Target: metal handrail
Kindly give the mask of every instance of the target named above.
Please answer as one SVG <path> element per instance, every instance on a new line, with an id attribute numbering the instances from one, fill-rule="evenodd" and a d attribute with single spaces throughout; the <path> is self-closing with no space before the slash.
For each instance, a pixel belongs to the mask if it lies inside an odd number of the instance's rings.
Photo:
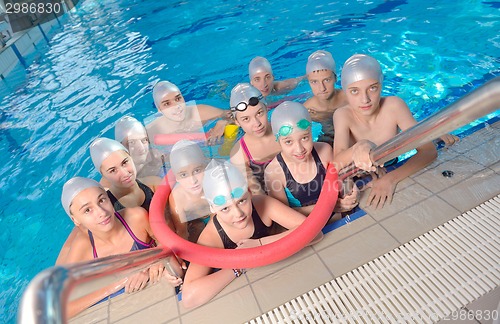
<path id="1" fill-rule="evenodd" d="M 161 259 L 166 258 L 174 254 L 170 250 L 159 247 L 155 248 L 131 252 L 126 254 L 111 256 L 67 266 L 55 266 L 45 270 L 38 274 L 30 283 L 23 295 L 18 312 L 18 323 L 66 323 L 66 306 L 72 289 L 77 285 L 110 275 L 117 274 L 133 270 L 140 270 L 147 267 Z"/>
<path id="2" fill-rule="evenodd" d="M 412 127 L 398 134 L 393 138 L 380 145 L 373 149 L 370 155 L 372 160 L 376 165 L 380 165 L 405 153 L 469 123 L 492 112 L 500 108 L 500 77 L 496 77 L 435 114 L 428 117 Z M 363 172 L 352 163 L 339 171 L 339 179 L 343 180 L 347 178 L 355 176 Z"/>

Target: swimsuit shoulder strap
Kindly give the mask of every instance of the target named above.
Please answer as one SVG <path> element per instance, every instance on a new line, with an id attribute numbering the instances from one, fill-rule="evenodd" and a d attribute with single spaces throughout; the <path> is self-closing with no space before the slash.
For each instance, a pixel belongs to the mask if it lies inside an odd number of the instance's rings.
<path id="1" fill-rule="evenodd" d="M 319 156 L 319 155 L 314 147 L 313 146 L 312 153 L 313 157 L 315 162 L 317 166 L 317 173 L 320 174 L 326 174 L 326 170 Z"/>
<path id="2" fill-rule="evenodd" d="M 237 247 L 236 243 L 235 243 L 229 238 L 220 224 L 217 219 L 217 218 L 216 214 L 213 218 L 213 221 L 219 235 L 223 243 L 225 249 L 234 249 Z"/>
<path id="3" fill-rule="evenodd" d="M 244 139 L 244 137 L 243 136 L 240 140 L 240 145 L 243 150 L 245 154 L 251 162 L 254 162 L 253 158 Z"/>
<path id="4" fill-rule="evenodd" d="M 96 258 L 98 258 L 97 252 L 95 246 L 94 239 L 91 231 L 89 230 L 88 229 L 88 234 L 91 245 L 92 247 L 94 260 Z"/>
<path id="5" fill-rule="evenodd" d="M 154 193 L 151 188 L 140 181 L 138 180 L 136 180 L 140 188 L 144 193 L 145 194 L 145 198 L 143 203 L 141 206 L 149 212 L 149 209 Z"/>
<path id="6" fill-rule="evenodd" d="M 108 190 L 106 191 L 111 202 L 112 203 L 115 210 L 120 210 L 125 208 L 119 201 L 112 193 L 110 190 Z"/>
<path id="7" fill-rule="evenodd" d="M 117 212 L 115 212 L 115 215 L 118 219 L 123 225 L 129 234 L 136 243 L 142 245 L 146 247 L 150 247 L 154 246 L 151 244 L 155 241 L 153 239 L 148 243 L 143 242 L 143 241 L 136 237 L 132 230 L 130 228 L 127 223 L 121 215 Z"/>

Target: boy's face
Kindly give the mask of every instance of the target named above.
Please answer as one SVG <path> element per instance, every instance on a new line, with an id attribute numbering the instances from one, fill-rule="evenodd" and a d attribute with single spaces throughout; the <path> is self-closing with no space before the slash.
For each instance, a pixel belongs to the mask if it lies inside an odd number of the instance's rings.
<path id="1" fill-rule="evenodd" d="M 128 188 L 132 187 L 135 183 L 136 177 L 136 169 L 131 157 L 128 153 L 122 150 L 120 150 L 112 153 L 102 162 L 100 170 L 102 176 L 106 178 L 114 187 Z"/>
<path id="2" fill-rule="evenodd" d="M 146 162 L 149 151 L 149 141 L 147 136 L 140 134 L 133 134 L 128 136 L 126 142 L 123 146 L 127 147 L 133 160 L 135 164 L 143 164 Z"/>
<path id="3" fill-rule="evenodd" d="M 223 205 L 219 206 L 211 205 L 212 211 L 217 214 L 218 220 L 231 227 L 239 229 L 245 229 L 248 225 L 251 220 L 252 210 L 251 195 L 248 191 L 239 198 L 230 200 Z"/>
<path id="4" fill-rule="evenodd" d="M 260 91 L 263 97 L 267 97 L 271 92 L 273 88 L 274 77 L 272 73 L 267 72 L 263 71 L 265 72 L 259 72 L 254 74 L 250 81 L 251 85 L 252 85 Z"/>
<path id="5" fill-rule="evenodd" d="M 184 120 L 186 116 L 185 101 L 183 97 L 180 92 L 171 92 L 163 96 L 161 100 L 160 105 L 158 108 L 161 113 L 168 119 L 174 121 L 179 122 Z"/>
<path id="6" fill-rule="evenodd" d="M 279 143 L 281 147 L 281 153 L 291 160 L 297 162 L 301 162 L 305 160 L 311 154 L 313 146 L 313 142 L 310 129 L 302 131 L 297 131 L 287 136 L 281 136 L 279 139 Z"/>
<path id="7" fill-rule="evenodd" d="M 91 187 L 80 192 L 71 202 L 70 209 L 71 218 L 77 226 L 82 226 L 86 229 L 90 230 L 94 232 L 98 231 L 105 232 L 110 230 L 113 228 L 115 220 L 113 206 L 107 194 L 103 189 L 96 187 Z"/>
<path id="8" fill-rule="evenodd" d="M 308 74 L 308 78 L 309 84 L 314 95 L 320 99 L 326 100 L 331 99 L 334 93 L 334 87 L 336 78 L 331 70 L 321 70 L 319 71 L 315 71 Z"/>
<path id="9" fill-rule="evenodd" d="M 375 113 L 378 109 L 380 101 L 381 93 L 381 85 L 379 81 L 374 79 L 365 79 L 352 83 L 346 87 L 348 89 L 344 89 L 350 107 L 360 114 L 365 115 L 371 115 Z"/>
<path id="10" fill-rule="evenodd" d="M 175 174 L 176 180 L 182 188 L 192 195 L 201 195 L 202 191 L 202 185 L 204 173 L 205 165 L 199 164 L 193 164 L 182 168 Z"/>
<path id="11" fill-rule="evenodd" d="M 263 137 L 266 133 L 268 125 L 267 114 L 267 109 L 260 101 L 259 104 L 255 106 L 251 106 L 249 105 L 245 111 L 238 111 L 235 118 L 236 124 L 242 128 L 244 132 L 253 136 L 259 137 Z"/>

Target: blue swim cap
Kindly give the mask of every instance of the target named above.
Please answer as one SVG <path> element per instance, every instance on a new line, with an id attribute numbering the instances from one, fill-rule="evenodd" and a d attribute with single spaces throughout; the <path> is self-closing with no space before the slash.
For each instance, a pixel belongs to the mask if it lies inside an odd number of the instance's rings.
<path id="1" fill-rule="evenodd" d="M 100 168 L 104 160 L 111 154 L 116 151 L 122 150 L 128 153 L 130 152 L 118 141 L 107 138 L 98 138 L 94 140 L 90 146 L 90 153 L 92 161 L 96 169 L 100 172 Z"/>
<path id="2" fill-rule="evenodd" d="M 335 62 L 331 53 L 323 50 L 318 50 L 311 54 L 308 58 L 306 69 L 306 75 L 315 71 L 326 70 L 331 70 L 334 74 L 336 69 Z"/>
<path id="3" fill-rule="evenodd" d="M 254 58 L 253 58 L 249 64 L 249 75 L 250 81 L 256 73 L 267 72 L 271 74 L 273 74 L 271 66 L 269 62 L 266 58 L 258 56 Z"/>
<path id="4" fill-rule="evenodd" d="M 246 179 L 239 169 L 229 162 L 222 160 L 217 160 L 213 159 L 205 169 L 203 181 L 203 186 L 204 198 L 213 206 L 221 206 L 233 199 L 237 199 L 244 195 L 247 191 L 248 187 Z"/>
<path id="5" fill-rule="evenodd" d="M 309 113 L 305 107 L 301 103 L 289 101 L 285 101 L 276 107 L 273 112 L 271 118 L 271 126 L 273 134 L 276 136 L 276 140 L 278 140 L 280 136 L 287 136 L 293 132 L 306 130 L 311 127 L 311 118 Z"/>
<path id="6" fill-rule="evenodd" d="M 89 188 L 96 187 L 101 188 L 104 192 L 104 188 L 96 181 L 92 179 L 80 177 L 74 177 L 67 181 L 63 186 L 61 198 L 61 202 L 64 209 L 69 216 L 71 216 L 70 209 L 71 204 L 73 200 L 78 194 L 84 190 Z"/>
<path id="7" fill-rule="evenodd" d="M 370 56 L 363 54 L 355 54 L 348 59 L 345 63 L 342 69 L 341 80 L 341 84 L 344 91 L 346 91 L 347 87 L 351 84 L 358 81 L 362 80 L 371 79 L 378 80 L 381 84 L 383 80 L 383 76 L 379 62 L 374 58 Z"/>
<path id="8" fill-rule="evenodd" d="M 163 97 L 167 94 L 172 92 L 176 92 L 181 93 L 178 87 L 174 84 L 168 81 L 160 81 L 154 86 L 153 91 L 153 97 L 156 108 L 159 109 Z"/>

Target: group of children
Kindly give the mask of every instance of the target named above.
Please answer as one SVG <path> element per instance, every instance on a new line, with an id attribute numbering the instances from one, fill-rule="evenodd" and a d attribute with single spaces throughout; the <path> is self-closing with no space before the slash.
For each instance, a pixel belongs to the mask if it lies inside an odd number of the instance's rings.
<path id="1" fill-rule="evenodd" d="M 99 137 L 90 146 L 90 154 L 95 167 L 102 176 L 100 183 L 86 178 L 72 178 L 64 186 L 61 199 L 64 209 L 75 225 L 58 258 L 57 264 L 73 263 L 150 247 L 157 244 L 149 225 L 147 212 L 156 188 L 169 172 L 175 179 L 165 214 L 166 221 L 176 233 L 187 240 L 208 246 L 230 249 L 237 249 L 263 245 L 277 240 L 297 228 L 311 212 L 317 202 L 330 162 L 339 170 L 352 163 L 363 170 L 374 173 L 367 204 L 379 208 L 391 202 L 397 183 L 433 161 L 438 154 L 431 142 L 417 148 L 417 154 L 389 174 L 380 166 L 374 165 L 370 158 L 370 150 L 416 124 L 408 106 L 398 97 L 381 97 L 383 75 L 379 64 L 372 56 L 357 54 L 348 59 L 344 65 L 341 78 L 342 89 L 334 89 L 337 78 L 334 58 L 328 51 L 316 51 L 308 57 L 306 76 L 275 82 L 270 63 L 265 58 L 257 57 L 249 63 L 250 83 L 238 83 L 231 91 L 229 110 L 186 103 L 179 89 L 169 81 L 161 81 L 153 88 L 153 99 L 159 113 L 156 119 L 145 126 L 130 116 L 122 117 L 115 126 L 115 140 Z M 104 288 L 86 300 L 73 301 L 67 315 L 72 316 L 116 290 L 124 288 L 127 293 L 139 290 L 163 276 L 175 287 L 182 284 L 182 303 L 187 308 L 196 307 L 210 300 L 228 284 L 243 273 L 244 269 L 215 269 L 191 263 L 184 276 L 168 273 L 160 262 L 113 286 Z M 228 161 L 207 158 L 198 142 L 177 138 L 175 134 L 204 133 L 204 123 L 217 118 L 215 125 L 209 132 L 206 143 L 212 144 L 221 137 L 227 124 L 234 123 L 243 130 L 243 136 L 234 143 Z M 303 103 L 285 101 L 269 112 L 266 97 L 293 89 L 304 77 L 308 80 L 314 96 Z M 359 188 L 355 187 L 338 200 L 331 219 L 339 219 L 342 212 L 353 209 L 358 203 Z M 323 137 L 317 142 L 313 141 L 311 127 L 313 120 L 323 125 Z M 152 147 L 161 136 L 171 136 L 173 145 L 166 150 Z M 185 263 L 174 258 L 169 261 L 186 269 Z M 451 144 L 458 138 L 448 135 L 442 139 Z"/>

